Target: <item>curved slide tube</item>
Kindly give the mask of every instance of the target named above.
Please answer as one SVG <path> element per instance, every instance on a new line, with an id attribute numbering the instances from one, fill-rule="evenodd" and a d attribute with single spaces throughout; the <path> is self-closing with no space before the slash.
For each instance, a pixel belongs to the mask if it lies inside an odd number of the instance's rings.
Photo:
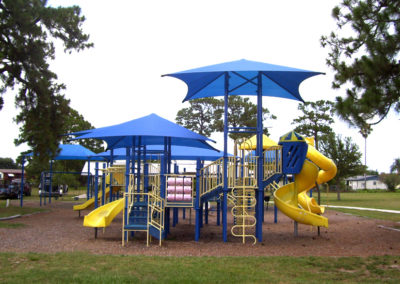
<path id="1" fill-rule="evenodd" d="M 337 172 L 337 168 L 333 161 L 322 154 L 311 145 L 308 145 L 308 151 L 306 157 L 320 168 L 316 181 L 308 188 L 299 194 L 298 198 L 298 202 L 302 208 L 316 214 L 323 214 L 325 210 L 325 207 L 319 206 L 315 199 L 307 195 L 307 192 L 314 187 L 316 182 L 319 185 L 325 183 L 334 178 Z"/>
<path id="2" fill-rule="evenodd" d="M 124 198 L 122 198 L 115 201 L 106 204 L 94 210 L 84 217 L 84 220 L 83 225 L 87 227 L 93 227 L 97 228 L 102 227 L 107 227 L 118 214 L 123 210 L 124 206 Z"/>
<path id="3" fill-rule="evenodd" d="M 316 214 L 322 214 L 324 211 L 324 207 L 320 207 L 314 199 L 307 196 L 307 191 L 314 187 L 316 183 L 321 184 L 330 180 L 336 175 L 336 166 L 331 159 L 326 157 L 316 150 L 313 146 L 309 145 L 308 147 L 307 158 L 310 160 L 305 160 L 303 167 L 300 173 L 295 175 L 295 182 L 286 185 L 277 189 L 274 194 L 275 203 L 279 210 L 292 219 L 300 223 L 315 226 L 319 226 L 328 227 L 328 219 Z M 302 208 L 297 207 L 299 203 Z"/>

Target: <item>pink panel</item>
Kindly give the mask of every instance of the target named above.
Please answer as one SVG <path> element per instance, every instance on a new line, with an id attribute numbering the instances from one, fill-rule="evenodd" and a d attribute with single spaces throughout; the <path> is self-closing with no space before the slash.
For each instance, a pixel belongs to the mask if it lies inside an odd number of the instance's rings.
<path id="1" fill-rule="evenodd" d="M 177 186 L 176 188 L 176 192 L 177 194 L 181 194 L 184 193 L 184 189 L 183 186 Z"/>
<path id="2" fill-rule="evenodd" d="M 192 188 L 187 186 L 185 186 L 184 189 L 184 193 L 187 194 L 191 194 L 192 190 Z"/>
<path id="3" fill-rule="evenodd" d="M 167 184 L 170 185 L 174 185 L 175 183 L 175 178 L 173 178 L 169 177 L 167 180 Z"/>
<path id="4" fill-rule="evenodd" d="M 191 201 L 192 199 L 192 198 L 191 194 L 184 194 L 184 201 Z"/>
<path id="5" fill-rule="evenodd" d="M 171 193 L 175 192 L 175 187 L 173 186 L 168 186 L 167 189 L 168 192 Z"/>
<path id="6" fill-rule="evenodd" d="M 176 194 L 175 199 L 177 201 L 183 201 L 184 195 L 182 194 Z"/>
<path id="7" fill-rule="evenodd" d="M 175 201 L 175 194 L 167 194 L 167 200 L 170 201 Z"/>

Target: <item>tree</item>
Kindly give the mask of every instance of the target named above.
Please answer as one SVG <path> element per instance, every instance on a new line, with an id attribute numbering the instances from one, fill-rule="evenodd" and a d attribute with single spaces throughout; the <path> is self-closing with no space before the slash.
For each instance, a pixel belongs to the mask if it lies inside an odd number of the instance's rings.
<path id="1" fill-rule="evenodd" d="M 224 102 L 222 99 L 208 98 L 203 98 L 190 101 L 190 107 L 179 110 L 176 119 L 177 123 L 191 130 L 203 135 L 208 136 L 215 132 L 223 132 L 224 128 L 223 114 L 224 112 Z M 257 123 L 257 106 L 248 99 L 240 96 L 228 96 L 228 122 L 230 127 L 256 127 Z M 236 139 L 240 137 L 249 137 L 253 135 L 250 133 L 230 133 L 229 138 Z M 267 108 L 263 108 L 263 120 L 268 119 L 276 119 L 276 116 L 272 115 Z M 268 129 L 264 127 L 264 134 L 268 135 Z"/>
<path id="2" fill-rule="evenodd" d="M 396 174 L 384 174 L 384 173 L 380 175 L 380 180 L 386 184 L 388 188 L 389 191 L 395 191 L 397 186 L 400 185 L 400 176 Z"/>
<path id="3" fill-rule="evenodd" d="M 399 176 L 400 174 L 400 158 L 396 158 L 390 168 L 391 173 L 395 173 L 396 172 Z"/>
<path id="4" fill-rule="evenodd" d="M 257 127 L 257 105 L 251 102 L 248 97 L 234 96 L 228 96 L 228 119 L 229 127 Z M 229 136 L 231 139 L 235 140 L 239 138 L 248 138 L 254 135 L 254 133 L 230 133 Z M 263 117 L 263 121 L 269 119 L 276 119 L 276 116 L 271 114 L 267 108 L 262 108 Z M 222 119 L 219 119 L 217 125 L 216 130 L 222 133 L 224 125 Z M 263 132 L 265 135 L 269 135 L 268 128 L 264 126 Z"/>
<path id="5" fill-rule="evenodd" d="M 320 145 L 321 147 L 321 152 L 326 156 L 332 159 L 336 165 L 337 169 L 337 173 L 333 181 L 336 183 L 338 200 L 340 200 L 340 188 L 343 183 L 344 185 L 344 179 L 349 177 L 358 175 L 364 173 L 365 168 L 362 164 L 361 159 L 362 155 L 357 144 L 353 143 L 351 137 L 346 137 L 343 139 L 340 135 L 336 135 L 332 133 L 323 138 Z"/>
<path id="6" fill-rule="evenodd" d="M 334 80 L 332 84 L 333 88 L 339 88 L 346 84 L 346 98 L 337 97 L 336 104 L 338 114 L 351 125 L 361 129 L 378 123 L 386 117 L 390 109 L 400 112 L 400 64 L 399 60 L 400 42 L 400 1 L 374 0 L 343 0 L 341 4 L 333 9 L 332 15 L 337 22 L 339 33 L 333 32 L 328 36 L 322 36 L 321 41 L 322 46 L 331 48 L 326 62 L 335 72 Z"/>
<path id="7" fill-rule="evenodd" d="M 309 137 L 314 137 L 315 143 L 315 148 L 318 149 L 318 146 L 321 135 L 326 135 L 332 133 L 333 131 L 330 125 L 334 122 L 333 117 L 333 107 L 334 105 L 331 101 L 320 100 L 315 102 L 306 102 L 303 104 L 299 104 L 298 109 L 304 114 L 299 117 L 293 120 L 292 124 L 298 124 L 294 130 L 299 133 Z"/>
<path id="8" fill-rule="evenodd" d="M 90 122 L 86 121 L 82 115 L 74 109 L 70 108 L 69 113 L 66 120 L 64 124 L 64 129 L 63 133 L 71 133 L 89 129 L 94 129 L 94 126 Z M 75 144 L 79 144 L 83 146 L 96 153 L 99 153 L 105 151 L 104 144 L 102 140 L 92 139 L 83 139 L 75 140 L 71 141 L 69 136 L 62 136 L 61 141 L 63 143 Z"/>
<path id="9" fill-rule="evenodd" d="M 62 126 L 62 133 L 71 133 L 94 128 L 90 122 L 86 121 L 82 115 L 74 109 L 68 107 L 68 113 L 67 118 Z M 34 155 L 28 158 L 29 164 L 26 169 L 29 176 L 38 180 L 42 171 L 48 170 L 49 160 L 47 160 L 43 164 L 39 156 Z M 90 139 L 69 140 L 69 136 L 61 136 L 61 143 L 75 144 L 79 144 L 91 150 L 96 153 L 102 152 L 105 150 L 103 146 L 103 141 L 100 140 Z M 62 171 L 66 172 L 70 171 L 74 172 L 78 172 L 82 170 L 85 161 L 71 160 L 66 161 L 55 161 L 52 168 L 56 171 Z M 73 175 L 65 175 L 58 181 L 62 183 L 73 184 L 77 184 L 79 176 Z M 26 130 L 22 129 L 20 133 L 24 134 Z M 17 159 L 21 162 L 21 156 Z M 30 150 L 23 154 L 33 151 Z M 60 179 L 60 176 L 56 177 Z"/>
<path id="10" fill-rule="evenodd" d="M 68 102 L 62 93 L 65 89 L 64 85 L 57 82 L 57 75 L 49 69 L 49 61 L 55 59 L 55 40 L 63 42 L 65 52 L 79 51 L 91 47 L 93 43 L 88 43 L 89 36 L 83 33 L 81 26 L 85 19 L 78 6 L 53 8 L 47 5 L 47 0 L 2 0 L 0 4 L 0 110 L 4 102 L 3 95 L 8 90 L 13 90 L 16 86 L 19 90 L 16 99 L 16 105 L 20 110 L 15 122 L 22 124 L 22 131 L 16 142 L 17 144 L 25 142 L 32 148 L 35 155 L 40 154 L 39 157 L 45 161 L 57 151 L 57 147 L 64 129 L 63 125 L 68 113 Z"/>
<path id="11" fill-rule="evenodd" d="M 220 100 L 213 98 L 202 98 L 189 101 L 190 107 L 179 110 L 176 116 L 176 122 L 181 125 L 204 136 L 210 136 L 215 130 L 217 121 L 221 119 L 223 112 L 223 102 L 222 105 Z"/>
<path id="12" fill-rule="evenodd" d="M 16 164 L 12 158 L 0 158 L 0 169 L 17 169 L 19 168 L 17 164 Z"/>

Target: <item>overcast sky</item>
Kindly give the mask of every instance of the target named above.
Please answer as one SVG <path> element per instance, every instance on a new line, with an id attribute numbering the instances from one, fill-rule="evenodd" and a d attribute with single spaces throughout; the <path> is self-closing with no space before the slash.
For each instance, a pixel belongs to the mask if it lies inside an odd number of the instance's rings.
<path id="1" fill-rule="evenodd" d="M 58 74 L 59 80 L 67 85 L 66 97 L 71 100 L 71 106 L 84 116 L 95 127 L 113 125 L 153 113 L 173 121 L 178 110 L 189 105 L 182 102 L 187 90 L 186 85 L 179 80 L 161 75 L 208 65 L 241 59 L 246 59 L 327 73 L 305 80 L 299 88 L 304 101 L 315 101 L 320 99 L 331 100 L 343 94 L 345 90 L 331 90 L 332 72 L 325 64 L 328 50 L 320 47 L 320 37 L 336 29 L 335 23 L 331 17 L 331 10 L 340 1 L 334 0 L 280 0 L 247 1 L 223 0 L 192 0 L 102 1 L 72 1 L 52 0 L 53 6 L 79 4 L 87 20 L 83 27 L 96 47 L 78 53 L 64 54 L 60 45 L 51 68 Z M 367 142 L 367 167 L 382 172 L 387 172 L 394 159 L 400 157 L 400 151 L 393 136 L 399 125 L 399 115 L 391 114 L 389 119 L 375 127 Z M 15 89 L 4 95 L 5 105 L 0 114 L 1 128 L 0 157 L 10 157 L 15 159 L 27 146 L 14 147 L 13 140 L 18 136 L 19 128 L 13 121 L 17 111 L 14 106 Z M 271 139 L 278 140 L 280 136 L 293 129 L 292 120 L 300 114 L 297 109 L 298 101 L 265 97 L 262 104 L 278 117 L 276 121 L 267 121 L 263 124 L 270 127 Z M 364 154 L 364 140 L 356 129 L 350 129 L 336 118 L 334 130 L 344 136 L 350 136 Z M 222 149 L 222 132 L 212 136 L 218 143 L 216 147 Z"/>

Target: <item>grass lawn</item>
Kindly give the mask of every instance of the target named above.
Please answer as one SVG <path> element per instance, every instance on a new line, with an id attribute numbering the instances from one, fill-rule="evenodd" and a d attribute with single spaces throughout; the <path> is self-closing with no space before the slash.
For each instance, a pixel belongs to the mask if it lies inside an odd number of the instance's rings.
<path id="1" fill-rule="evenodd" d="M 349 192 L 341 193 L 341 200 L 337 201 L 337 192 L 325 193 L 321 193 L 321 204 L 343 206 L 360 207 L 380 209 L 400 210 L 400 192 L 384 192 Z M 337 208 L 329 208 L 329 210 L 333 210 L 364 217 L 400 222 L 400 214 L 388 213 L 372 211 L 368 211 Z M 316 199 L 316 194 L 313 195 Z"/>
<path id="2" fill-rule="evenodd" d="M 381 209 L 400 210 L 400 192 L 371 192 L 373 193 L 365 192 L 349 192 L 341 193 L 341 199 L 342 200 L 338 201 L 336 192 L 332 192 L 328 193 L 321 193 L 321 204 L 334 205 L 361 207 Z M 315 199 L 317 194 L 314 194 Z"/>
<path id="3" fill-rule="evenodd" d="M 175 257 L 107 255 L 96 255 L 84 253 L 68 253 L 46 254 L 26 253 L 22 254 L 10 253 L 0 253 L 0 283 L 24 283 L 28 281 L 34 283 L 196 283 L 318 283 L 335 283 L 341 281 L 348 283 L 400 283 L 400 256 L 384 256 L 363 258 L 357 257 L 336 258 L 332 257 Z"/>

